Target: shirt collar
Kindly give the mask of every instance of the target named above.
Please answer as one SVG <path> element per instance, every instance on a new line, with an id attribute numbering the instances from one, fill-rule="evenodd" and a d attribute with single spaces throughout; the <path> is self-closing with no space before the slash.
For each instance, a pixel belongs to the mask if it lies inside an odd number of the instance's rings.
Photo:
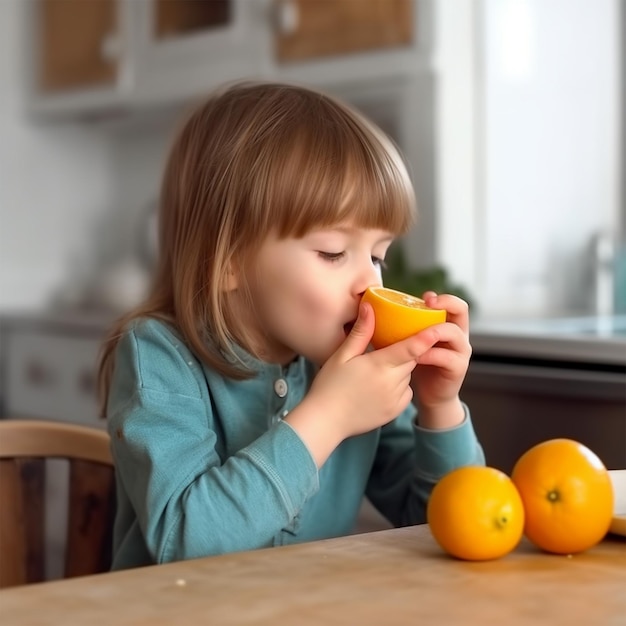
<path id="1" fill-rule="evenodd" d="M 232 344 L 233 351 L 243 365 L 257 374 L 257 378 L 275 380 L 279 378 L 290 378 L 299 377 L 303 371 L 305 366 L 305 358 L 299 355 L 292 361 L 286 365 L 275 363 L 268 363 L 257 358 L 237 344 Z M 230 359 L 232 363 L 238 364 L 235 359 Z"/>

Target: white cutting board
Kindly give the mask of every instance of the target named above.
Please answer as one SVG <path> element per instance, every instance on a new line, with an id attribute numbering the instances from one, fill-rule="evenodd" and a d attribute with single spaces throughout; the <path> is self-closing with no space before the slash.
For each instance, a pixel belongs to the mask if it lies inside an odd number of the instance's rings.
<path id="1" fill-rule="evenodd" d="M 610 470 L 609 473 L 613 484 L 615 500 L 614 503 L 614 514 L 610 528 L 610 532 L 626 536 L 626 469 L 620 470 Z"/>

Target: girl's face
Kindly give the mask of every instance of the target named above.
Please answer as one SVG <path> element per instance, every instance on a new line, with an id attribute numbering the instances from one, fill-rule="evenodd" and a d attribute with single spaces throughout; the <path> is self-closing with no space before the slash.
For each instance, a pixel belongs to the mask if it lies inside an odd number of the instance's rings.
<path id="1" fill-rule="evenodd" d="M 250 323 L 263 360 L 287 364 L 297 355 L 302 355 L 321 366 L 337 349 L 345 339 L 356 319 L 361 296 L 369 285 L 381 285 L 381 264 L 394 236 L 388 231 L 358 228 L 347 224 L 330 229 L 313 231 L 302 238 L 279 239 L 274 236 L 267 237 L 254 261 L 253 276 L 249 277 L 251 294 L 256 308 Z"/>

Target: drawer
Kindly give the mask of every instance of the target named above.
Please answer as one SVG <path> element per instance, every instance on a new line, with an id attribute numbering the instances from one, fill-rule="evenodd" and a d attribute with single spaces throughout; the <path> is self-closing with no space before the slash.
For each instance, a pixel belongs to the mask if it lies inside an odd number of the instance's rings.
<path id="1" fill-rule="evenodd" d="M 98 408 L 96 388 L 97 357 L 100 346 L 100 338 L 47 333 L 41 330 L 15 330 L 6 337 L 6 370 L 5 409 L 8 416 L 25 416 L 66 421 L 104 428 L 104 421 L 98 418 Z"/>

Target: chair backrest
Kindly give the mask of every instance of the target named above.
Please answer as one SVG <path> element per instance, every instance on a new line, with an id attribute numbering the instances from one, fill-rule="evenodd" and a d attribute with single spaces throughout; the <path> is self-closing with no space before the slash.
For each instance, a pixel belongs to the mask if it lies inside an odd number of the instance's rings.
<path id="1" fill-rule="evenodd" d="M 0 588 L 16 585 L 43 581 L 45 577 L 45 513 L 46 459 L 66 459 L 69 464 L 69 492 L 64 577 L 71 577 L 99 573 L 109 570 L 111 558 L 111 542 L 114 512 L 114 473 L 108 433 L 92 428 L 59 422 L 19 419 L 2 419 L 0 423 Z"/>

